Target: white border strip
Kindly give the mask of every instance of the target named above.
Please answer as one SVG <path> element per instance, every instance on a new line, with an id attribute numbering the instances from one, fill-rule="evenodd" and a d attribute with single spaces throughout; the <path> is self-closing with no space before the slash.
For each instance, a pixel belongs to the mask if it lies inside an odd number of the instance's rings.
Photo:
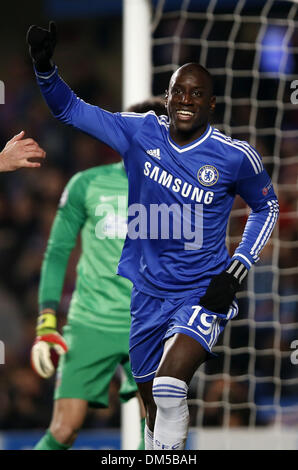
<path id="1" fill-rule="evenodd" d="M 149 373 L 145 375 L 141 376 L 135 376 L 133 373 L 133 377 L 137 379 L 138 378 L 144 378 L 149 376 L 153 374 L 158 370 L 156 368 L 156 370 Z"/>

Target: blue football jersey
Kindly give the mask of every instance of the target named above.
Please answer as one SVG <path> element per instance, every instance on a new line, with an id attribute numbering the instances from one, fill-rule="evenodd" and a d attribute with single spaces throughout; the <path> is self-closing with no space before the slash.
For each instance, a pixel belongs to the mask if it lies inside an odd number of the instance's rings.
<path id="1" fill-rule="evenodd" d="M 256 150 L 246 142 L 232 139 L 209 125 L 201 137 L 189 144 L 181 147 L 172 140 L 169 133 L 169 122 L 166 116 L 157 117 L 152 111 L 145 114 L 129 113 L 111 113 L 86 103 L 77 97 L 59 76 L 56 68 L 50 74 L 37 74 L 38 83 L 45 98 L 55 117 L 87 133 L 111 146 L 122 156 L 128 177 L 129 188 L 128 201 L 128 231 L 118 269 L 119 274 L 130 279 L 138 289 L 148 294 L 163 297 L 183 296 L 188 289 L 200 288 L 205 291 L 212 277 L 225 269 L 230 262 L 225 241 L 228 220 L 235 196 L 239 194 L 252 209 L 247 221 L 241 242 L 232 258 L 238 259 L 249 269 L 259 258 L 259 254 L 270 236 L 278 216 L 278 202 L 270 179 Z"/>

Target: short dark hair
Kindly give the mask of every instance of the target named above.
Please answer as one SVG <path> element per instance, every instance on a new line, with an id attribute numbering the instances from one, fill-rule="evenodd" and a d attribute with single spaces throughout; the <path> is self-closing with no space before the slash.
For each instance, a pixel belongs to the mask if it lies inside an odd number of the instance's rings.
<path id="1" fill-rule="evenodd" d="M 157 97 L 151 97 L 142 102 L 131 105 L 126 111 L 140 113 L 145 113 L 149 111 L 154 111 L 157 116 L 163 115 L 167 115 L 167 111 L 165 107 L 165 102 L 163 98 Z"/>
<path id="2" fill-rule="evenodd" d="M 200 64 L 196 62 L 191 62 L 183 65 L 176 70 L 171 77 L 170 82 L 171 85 L 172 78 L 177 71 L 181 69 L 187 68 L 191 69 L 192 68 L 197 70 L 202 73 L 203 73 L 207 76 L 210 86 L 210 91 L 212 96 L 214 87 L 213 78 L 211 74 L 205 67 Z"/>

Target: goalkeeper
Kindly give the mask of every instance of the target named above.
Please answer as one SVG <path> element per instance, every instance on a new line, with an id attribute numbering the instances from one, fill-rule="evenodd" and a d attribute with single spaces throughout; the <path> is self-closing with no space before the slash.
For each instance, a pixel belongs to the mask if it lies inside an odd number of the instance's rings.
<path id="1" fill-rule="evenodd" d="M 50 356 L 50 346 L 54 347 L 61 356 L 57 373 L 54 397 L 55 402 L 52 420 L 49 429 L 34 448 L 40 450 L 51 450 L 68 449 L 74 442 L 86 416 L 88 407 L 107 407 L 109 385 L 118 365 L 121 364 L 127 376 L 120 389 L 120 400 L 125 401 L 136 395 L 137 387 L 131 373 L 128 354 L 129 344 L 131 282 L 115 274 L 126 234 L 127 192 L 127 177 L 121 162 L 97 167 L 78 173 L 72 177 L 63 192 L 51 232 L 42 266 L 39 290 L 39 314 L 37 328 L 37 338 L 32 349 L 31 360 L 33 368 L 42 378 L 48 378 L 54 373 L 55 369 Z M 61 296 L 65 272 L 70 254 L 80 231 L 82 240 L 82 251 L 77 268 L 77 279 L 69 310 L 67 324 L 63 329 L 63 337 L 58 334 L 57 329 L 56 314 Z M 164 110 L 159 101 L 153 99 L 137 105 L 135 109 L 145 111 L 152 108 L 159 114 Z M 142 432 L 145 424 L 143 417 L 141 426 Z M 139 448 L 144 448 L 141 441 Z"/>

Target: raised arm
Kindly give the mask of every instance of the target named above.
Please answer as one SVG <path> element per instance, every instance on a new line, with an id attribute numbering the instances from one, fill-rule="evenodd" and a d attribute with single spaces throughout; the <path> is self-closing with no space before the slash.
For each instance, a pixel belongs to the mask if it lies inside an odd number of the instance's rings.
<path id="1" fill-rule="evenodd" d="M 49 26 L 49 30 L 41 28 L 35 25 L 30 27 L 27 34 L 27 40 L 29 47 L 29 51 L 33 62 L 38 84 L 45 100 L 54 116 L 58 119 L 67 124 L 71 125 L 96 138 L 104 142 L 122 155 L 124 155 L 130 146 L 130 142 L 137 131 L 141 124 L 140 119 L 124 116 L 120 113 L 111 113 L 100 108 L 86 103 L 77 96 L 61 78 L 58 74 L 58 71 L 52 59 L 56 43 L 56 26 L 52 21 Z"/>

